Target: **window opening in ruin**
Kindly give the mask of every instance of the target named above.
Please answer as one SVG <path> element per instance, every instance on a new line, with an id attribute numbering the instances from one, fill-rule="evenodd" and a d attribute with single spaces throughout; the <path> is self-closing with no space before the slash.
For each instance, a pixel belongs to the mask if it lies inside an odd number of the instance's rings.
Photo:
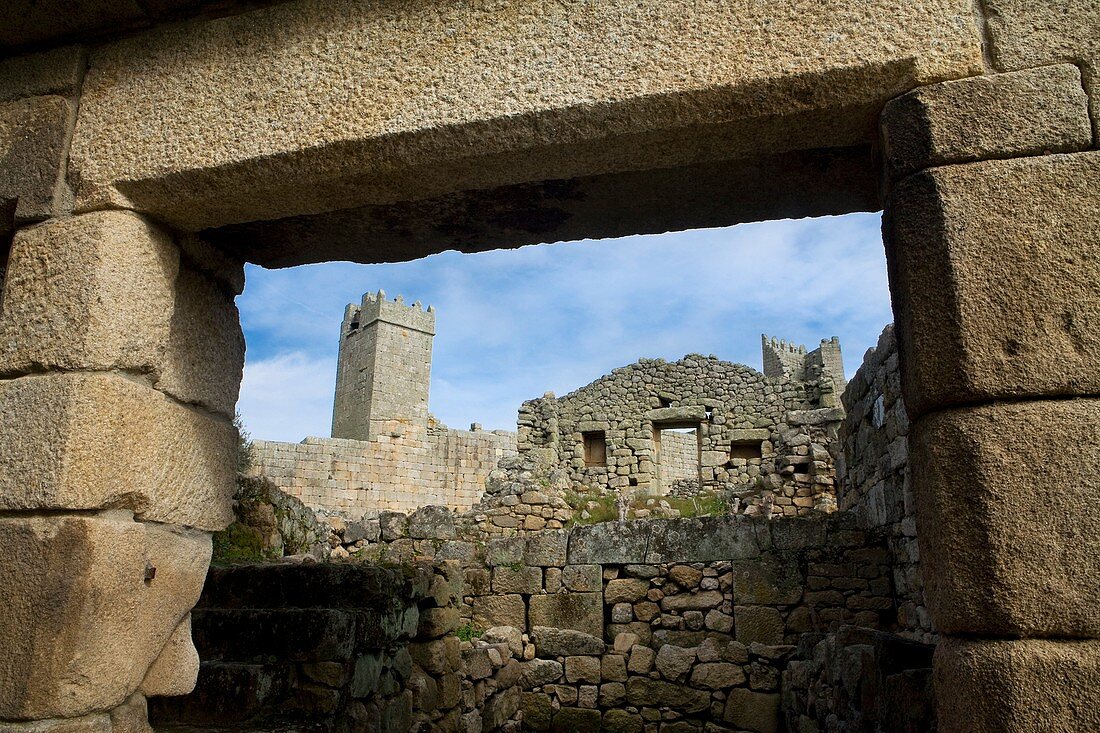
<path id="1" fill-rule="evenodd" d="M 756 460 L 761 460 L 763 456 L 762 441 L 732 441 L 730 448 L 730 459 Z"/>
<path id="2" fill-rule="evenodd" d="M 606 466 L 607 462 L 606 435 L 604 431 L 591 431 L 582 433 L 584 448 L 584 457 L 586 467 L 593 467 Z"/>
<path id="3" fill-rule="evenodd" d="M 667 408 L 672 406 L 672 400 L 668 398 L 663 396 L 659 396 L 658 399 L 660 408 Z"/>
<path id="4" fill-rule="evenodd" d="M 660 495 L 679 494 L 690 495 L 698 492 L 701 487 L 700 464 L 701 447 L 699 426 L 694 424 L 665 425 L 657 424 L 654 428 L 654 456 L 657 469 L 657 479 Z"/>

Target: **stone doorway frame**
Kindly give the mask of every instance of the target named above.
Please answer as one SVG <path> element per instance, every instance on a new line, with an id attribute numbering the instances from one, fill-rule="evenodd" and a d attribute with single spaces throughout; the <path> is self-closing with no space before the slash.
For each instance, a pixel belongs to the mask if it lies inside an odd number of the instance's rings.
<path id="1" fill-rule="evenodd" d="M 1011 0 L 843 3 L 823 14 L 818 3 L 795 3 L 787 16 L 767 16 L 767 4 L 594 3 L 571 15 L 532 13 L 525 5 L 407 8 L 298 0 L 220 17 L 204 16 L 184 0 L 169 23 L 145 9 L 117 20 L 154 26 L 132 35 L 94 25 L 110 14 L 64 19 L 36 16 L 6 32 L 4 48 L 32 52 L 0 67 L 5 168 L 0 174 L 0 205 L 12 244 L 2 313 L 0 542 L 13 560 L 0 569 L 5 609 L 0 631 L 10 653 L 0 662 L 0 720 L 143 719 L 144 696 L 184 691 L 195 662 L 186 614 L 197 597 L 209 553 L 209 533 L 229 522 L 235 436 L 230 421 L 241 374 L 243 343 L 232 298 L 243 289 L 242 261 L 278 266 L 346 258 L 364 262 L 412 258 L 445 248 L 476 249 L 881 208 L 907 406 L 914 421 L 910 440 L 928 604 L 943 639 L 935 660 L 941 730 L 1084 730 L 1099 707 L 1100 625 L 1094 593 L 1100 585 L 1100 425 L 1099 230 L 1095 4 Z M 534 60 L 557 60 L 551 74 Z"/>
<path id="2" fill-rule="evenodd" d="M 661 433 L 666 430 L 675 430 L 692 429 L 696 440 L 696 478 L 702 487 L 701 458 L 702 448 L 701 421 L 669 420 L 671 421 L 652 421 L 652 428 L 654 455 L 655 476 L 657 488 L 657 496 L 665 496 L 669 487 L 665 487 L 661 481 L 662 457 L 662 440 Z"/>

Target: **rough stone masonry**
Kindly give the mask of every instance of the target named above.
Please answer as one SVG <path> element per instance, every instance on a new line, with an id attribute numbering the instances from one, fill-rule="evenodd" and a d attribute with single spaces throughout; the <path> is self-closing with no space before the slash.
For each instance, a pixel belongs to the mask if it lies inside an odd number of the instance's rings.
<path id="1" fill-rule="evenodd" d="M 839 340 L 825 340 L 815 350 L 762 336 L 764 372 L 693 353 L 673 363 L 648 358 L 622 368 L 558 399 L 551 394 L 522 404 L 518 419 L 518 452 L 537 455 L 545 464 L 565 470 L 574 489 L 604 491 L 626 496 L 662 496 L 675 489 L 684 494 L 682 476 L 668 473 L 668 466 L 681 470 L 689 463 L 694 472 L 694 491 L 722 492 L 751 515 L 763 510 L 791 516 L 832 509 L 835 495 L 834 457 L 837 428 L 845 415 L 838 396 L 845 385 Z M 687 441 L 693 441 L 694 461 L 684 455 Z M 681 479 L 680 485 L 662 482 L 670 477 Z M 691 434 L 675 433 L 674 429 L 691 429 Z"/>
<path id="2" fill-rule="evenodd" d="M 785 720 L 790 731 L 832 730 L 840 719 L 853 730 L 926 731 L 936 721 L 930 669 L 935 636 L 924 607 L 908 482 L 907 452 L 893 448 L 906 429 L 904 404 L 898 393 L 896 344 L 889 326 L 843 393 L 846 419 L 840 429 L 842 512 L 805 519 L 729 516 L 682 519 L 611 521 L 564 529 L 526 524 L 490 531 L 471 513 L 453 514 L 444 507 L 424 507 L 408 515 L 391 512 L 359 519 L 325 516 L 332 559 L 407 567 L 429 557 L 450 577 L 462 566 L 462 581 L 447 585 L 455 607 L 444 630 L 465 635 L 467 641 L 445 640 L 462 651 L 461 661 L 448 666 L 416 647 L 412 664 L 381 689 L 356 686 L 348 673 L 312 683 L 279 683 L 272 692 L 242 700 L 247 715 L 286 724 L 316 716 L 337 721 L 394 715 L 430 730 L 448 730 L 457 716 L 466 730 L 645 729 L 662 721 L 672 730 L 777 730 Z M 215 635 L 209 652 L 218 659 L 202 667 L 199 691 L 189 699 L 161 707 L 169 712 L 157 723 L 213 730 L 239 720 L 224 680 L 255 676 L 255 670 L 226 667 L 221 656 L 238 626 L 213 622 L 225 614 L 251 618 L 223 599 L 196 618 L 199 638 Z M 548 469 L 517 458 L 503 462 L 528 466 L 513 479 L 527 490 L 500 494 L 520 499 L 513 507 L 547 508 L 538 480 Z M 285 631 L 294 650 L 318 635 L 340 637 L 343 627 L 317 611 L 308 632 Z M 262 674 L 281 681 L 296 659 L 292 656 L 268 661 Z M 478 661 L 485 648 L 470 640 L 477 636 L 509 647 L 491 663 Z M 232 572 L 240 585 L 254 572 L 259 584 L 276 570 L 242 567 Z M 271 642 L 233 652 L 243 662 L 279 645 Z M 309 565 L 281 574 L 293 586 L 307 583 Z M 462 709 L 445 690 L 457 687 L 464 691 Z M 302 705 L 320 695 L 333 698 L 330 706 Z M 295 614 L 271 593 L 278 614 Z M 228 576 L 217 570 L 210 578 L 214 588 Z M 347 651 L 338 663 L 349 666 L 355 652 Z M 318 584 L 331 566 L 316 566 Z M 415 691 L 409 702 L 394 692 Z"/>

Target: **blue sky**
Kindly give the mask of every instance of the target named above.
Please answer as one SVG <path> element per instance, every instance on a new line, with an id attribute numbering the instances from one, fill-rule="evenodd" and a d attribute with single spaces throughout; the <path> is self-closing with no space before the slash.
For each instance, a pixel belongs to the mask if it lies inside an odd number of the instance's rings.
<path id="1" fill-rule="evenodd" d="M 447 425 L 464 428 L 477 421 L 487 429 L 514 429 L 519 403 L 552 390 L 560 396 L 642 356 L 675 360 L 690 352 L 708 354 L 761 369 L 759 334 L 765 333 L 815 347 L 821 338 L 839 336 L 849 376 L 891 318 L 879 214 L 854 214 L 841 217 L 777 221 L 726 228 L 535 246 L 469 255 L 448 252 L 411 262 L 379 265 L 334 263 L 277 270 L 248 266 L 246 291 L 238 300 L 248 348 L 239 410 L 253 437 L 289 441 L 329 434 L 339 328 L 345 304 L 359 301 L 363 292 L 377 290 L 434 305 L 438 314 L 429 409 Z"/>

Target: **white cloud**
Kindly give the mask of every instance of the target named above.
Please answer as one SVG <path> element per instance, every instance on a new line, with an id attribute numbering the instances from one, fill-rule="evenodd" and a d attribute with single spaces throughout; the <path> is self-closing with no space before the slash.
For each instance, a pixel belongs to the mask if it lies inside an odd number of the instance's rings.
<path id="1" fill-rule="evenodd" d="M 330 434 L 333 393 L 336 369 L 335 359 L 315 358 L 301 352 L 290 352 L 269 359 L 246 363 L 238 408 L 253 438 L 296 442 L 307 436 L 326 436 Z"/>
<path id="2" fill-rule="evenodd" d="M 874 344 L 883 325 L 891 319 L 878 215 L 853 216 L 785 221 L 593 242 L 542 245 L 469 255 L 451 252 L 407 263 L 368 266 L 343 263 L 270 272 L 250 267 L 248 288 L 240 303 L 250 350 L 246 381 L 264 380 L 286 395 L 259 403 L 250 384 L 240 407 L 250 427 L 297 440 L 307 434 L 327 434 L 339 325 L 344 305 L 377 288 L 437 306 L 431 409 L 441 420 L 460 428 L 477 421 L 489 428 L 513 429 L 518 403 L 553 389 L 559 396 L 642 356 L 676 359 L 688 352 L 710 353 L 760 368 L 759 334 L 763 332 L 815 346 L 819 338 L 840 336 L 849 374 L 859 365 L 864 350 Z"/>

